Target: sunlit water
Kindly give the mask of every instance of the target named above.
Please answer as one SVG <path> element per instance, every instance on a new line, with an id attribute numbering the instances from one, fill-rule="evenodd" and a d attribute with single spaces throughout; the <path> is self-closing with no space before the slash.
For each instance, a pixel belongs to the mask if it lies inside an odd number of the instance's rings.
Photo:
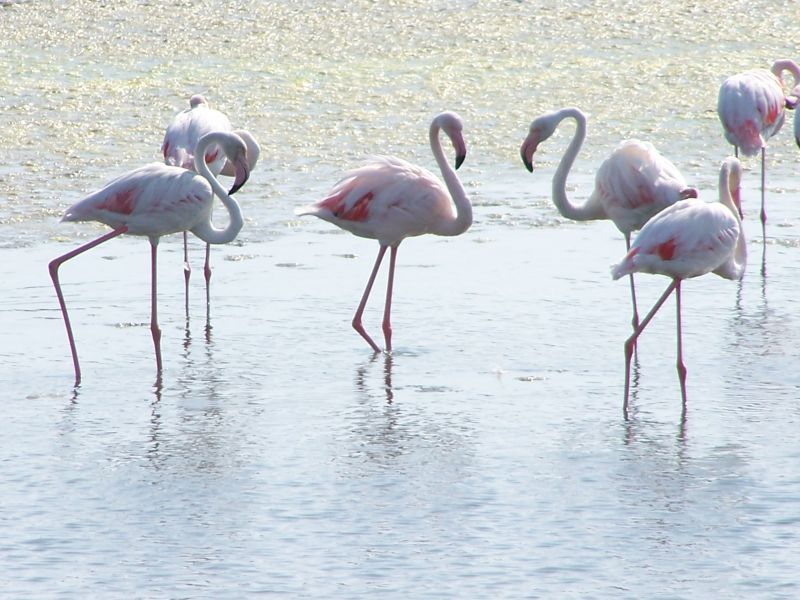
<path id="1" fill-rule="evenodd" d="M 534 115 L 573 104 L 590 116 L 589 136 L 568 181 L 574 199 L 586 198 L 599 162 L 627 136 L 648 139 L 672 159 L 705 199 L 714 200 L 719 163 L 729 153 L 715 111 L 718 86 L 728 74 L 796 55 L 797 4 L 764 2 L 631 3 L 605 2 L 59 2 L 0 2 L 0 383 L 5 403 L 0 450 L 0 597 L 105 598 L 381 597 L 402 598 L 797 598 L 800 592 L 799 320 L 797 316 L 797 150 L 790 124 L 769 144 L 766 246 L 758 223 L 759 163 L 746 158 L 744 193 L 750 265 L 741 284 L 710 276 L 684 284 L 685 358 L 689 372 L 687 408 L 682 412 L 675 368 L 674 303 L 668 303 L 640 341 L 628 417 L 622 413 L 623 341 L 630 327 L 628 285 L 610 280 L 609 267 L 624 253 L 622 237 L 609 222 L 574 224 L 559 217 L 549 199 L 552 175 L 574 129 L 568 124 L 540 149 L 535 173 L 524 171 L 517 151 Z M 202 245 L 193 239 L 189 320 L 185 319 L 180 237 L 160 244 L 159 304 L 165 371 L 157 383 L 149 330 L 149 250 L 142 238 L 118 238 L 66 264 L 61 273 L 82 360 L 84 383 L 74 391 L 67 341 L 46 267 L 48 260 L 106 231 L 100 226 L 57 222 L 65 207 L 125 170 L 156 159 L 168 120 L 198 91 L 260 140 L 263 158 L 239 197 L 248 222 L 236 242 L 213 250 L 212 301 L 207 315 L 201 273 Z M 475 225 L 459 238 L 418 238 L 401 245 L 393 317 L 395 354 L 375 357 L 349 325 L 378 246 L 312 219 L 295 219 L 291 209 L 323 195 L 342 170 L 371 154 L 392 153 L 435 169 L 427 143 L 428 121 L 444 108 L 462 114 L 469 154 L 459 173 L 475 206 Z M 663 277 L 639 277 L 642 306 L 652 303 L 668 283 Z M 379 337 L 383 278 L 364 322 Z"/>

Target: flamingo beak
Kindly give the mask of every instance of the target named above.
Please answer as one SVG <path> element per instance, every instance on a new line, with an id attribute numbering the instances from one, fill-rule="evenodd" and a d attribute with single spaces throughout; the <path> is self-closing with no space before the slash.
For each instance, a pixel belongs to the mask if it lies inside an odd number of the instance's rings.
<path id="1" fill-rule="evenodd" d="M 740 219 L 743 219 L 744 217 L 741 205 L 741 188 L 738 186 L 732 190 L 732 195 L 733 201 L 739 213 Z"/>
<path id="2" fill-rule="evenodd" d="M 229 192 L 230 196 L 238 191 L 248 180 L 250 173 L 249 165 L 247 161 L 246 156 L 243 154 L 234 161 L 235 178 L 234 182 Z"/>
<path id="3" fill-rule="evenodd" d="M 520 148 L 520 152 L 523 163 L 529 172 L 533 172 L 533 156 L 538 146 L 539 141 L 538 134 L 531 132 L 525 140 Z"/>
<path id="4" fill-rule="evenodd" d="M 458 169 L 463 163 L 466 157 L 467 151 L 465 143 L 460 131 L 451 137 L 456 156 L 455 161 L 455 169 Z"/>
<path id="5" fill-rule="evenodd" d="M 695 199 L 698 198 L 698 189 L 690 187 L 681 191 L 679 198 L 682 200 L 693 198 Z"/>

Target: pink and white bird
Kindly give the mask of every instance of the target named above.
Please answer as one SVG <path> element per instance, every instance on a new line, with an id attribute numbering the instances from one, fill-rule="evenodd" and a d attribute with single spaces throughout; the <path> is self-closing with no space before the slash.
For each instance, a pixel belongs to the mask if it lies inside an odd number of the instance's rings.
<path id="1" fill-rule="evenodd" d="M 552 183 L 552 199 L 561 216 L 577 221 L 610 219 L 625 236 L 626 249 L 630 249 L 631 232 L 639 229 L 654 215 L 680 200 L 697 197 L 697 189 L 687 186 L 685 179 L 674 165 L 656 150 L 652 144 L 636 140 L 628 140 L 619 145 L 601 165 L 596 174 L 594 191 L 582 205 L 574 205 L 566 195 L 566 179 L 586 137 L 587 121 L 584 113 L 577 108 L 571 107 L 546 113 L 534 119 L 520 150 L 523 162 L 529 171 L 533 172 L 533 157 L 540 143 L 552 136 L 562 121 L 570 117 L 576 124 L 575 133 L 555 173 Z M 630 286 L 633 309 L 633 328 L 639 324 L 634 281 L 631 273 Z"/>
<path id="2" fill-rule="evenodd" d="M 797 97 L 785 93 L 783 78 L 783 73 L 788 71 L 793 78 L 792 89 L 800 83 L 800 69 L 794 61 L 787 59 L 782 59 L 774 62 L 770 70 L 764 69 L 753 69 L 726 78 L 719 89 L 717 110 L 727 141 L 734 146 L 736 157 L 740 153 L 749 157 L 761 153 L 761 213 L 762 233 L 765 233 L 766 214 L 765 209 L 765 157 L 768 140 L 779 132 L 784 122 L 786 108 L 793 109 L 797 103 Z"/>
<path id="3" fill-rule="evenodd" d="M 663 294 L 625 343 L 626 374 L 625 379 L 625 404 L 626 408 L 630 386 L 630 363 L 637 339 L 671 293 L 675 290 L 677 307 L 677 366 L 683 402 L 686 402 L 686 369 L 683 362 L 681 328 L 681 282 L 685 279 L 696 277 L 712 272 L 724 278 L 737 280 L 743 277 L 746 265 L 746 243 L 741 218 L 741 201 L 740 196 L 741 164 L 737 158 L 729 157 L 722 164 L 719 177 L 719 202 L 708 203 L 694 198 L 680 201 L 654 216 L 642 229 L 624 259 L 611 269 L 614 280 L 635 272 L 660 274 L 671 277 L 672 281 Z"/>
<path id="4" fill-rule="evenodd" d="M 160 343 L 161 332 L 157 320 L 157 272 L 156 263 L 159 238 L 165 235 L 189 230 L 207 243 L 220 244 L 231 242 L 237 236 L 243 224 L 241 212 L 237 203 L 221 185 L 202 159 L 212 146 L 217 146 L 234 168 L 235 179 L 230 193 L 234 193 L 247 181 L 249 174 L 245 142 L 235 133 L 216 131 L 201 137 L 194 153 L 195 172 L 178 167 L 154 163 L 130 171 L 114 179 L 104 187 L 68 208 L 61 221 L 98 221 L 112 227 L 112 231 L 51 261 L 49 267 L 64 319 L 73 359 L 76 386 L 80 384 L 81 373 L 73 334 L 58 276 L 58 268 L 66 261 L 106 241 L 124 233 L 149 237 L 151 248 L 151 327 L 158 372 L 162 370 Z M 229 214 L 229 224 L 223 229 L 216 229 L 211 222 L 212 205 L 215 195 L 221 199 Z"/>
<path id="5" fill-rule="evenodd" d="M 348 172 L 334 186 L 327 197 L 315 203 L 295 210 L 296 215 L 313 215 L 330 222 L 358 236 L 378 240 L 379 251 L 366 287 L 351 324 L 376 353 L 381 351 L 362 325 L 362 316 L 373 284 L 387 248 L 391 248 L 389 272 L 382 327 L 387 351 L 392 352 L 392 333 L 390 317 L 397 249 L 404 238 L 426 234 L 454 236 L 464 233 L 472 224 L 472 206 L 456 173 L 446 160 L 439 137 L 442 130 L 450 140 L 456 153 L 455 168 L 461 167 L 466 155 L 466 147 L 462 133 L 462 119 L 454 112 L 442 112 L 433 119 L 429 132 L 431 148 L 444 180 L 445 186 L 430 171 L 394 157 L 379 157 L 372 162 Z"/>
<path id="6" fill-rule="evenodd" d="M 189 107 L 176 115 L 166 129 L 161 149 L 166 164 L 194 170 L 194 156 L 198 140 L 204 135 L 213 131 L 235 132 L 245 143 L 247 148 L 247 159 L 251 172 L 260 157 L 260 147 L 255 139 L 247 130 L 233 130 L 228 117 L 223 113 L 212 108 L 204 97 L 198 94 L 191 97 Z M 218 145 L 214 144 L 206 150 L 205 161 L 213 175 L 235 176 L 235 167 L 226 157 Z M 188 289 L 191 270 L 188 259 L 187 234 L 184 230 L 184 271 L 186 292 L 185 296 L 187 316 L 188 316 Z M 211 274 L 210 263 L 210 244 L 206 244 L 204 271 L 206 283 L 206 299 L 209 303 L 209 286 Z"/>

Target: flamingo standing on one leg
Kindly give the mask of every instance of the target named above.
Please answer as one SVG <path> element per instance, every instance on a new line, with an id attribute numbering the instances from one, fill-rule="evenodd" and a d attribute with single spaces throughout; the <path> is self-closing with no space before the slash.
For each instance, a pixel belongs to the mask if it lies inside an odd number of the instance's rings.
<path id="1" fill-rule="evenodd" d="M 227 115 L 210 107 L 206 99 L 198 94 L 190 98 L 190 108 L 182 111 L 175 116 L 166 130 L 161 149 L 166 164 L 194 170 L 194 155 L 198 140 L 204 135 L 213 131 L 234 131 L 247 145 L 247 158 L 250 170 L 254 169 L 260 154 L 260 148 L 257 142 L 249 132 L 244 130 L 233 130 Z M 214 175 L 235 176 L 235 168 L 216 144 L 206 150 L 205 161 Z M 184 264 L 186 313 L 188 317 L 188 297 L 189 281 L 191 270 L 188 259 L 187 231 L 184 231 Z M 206 301 L 210 302 L 209 287 L 211 274 L 210 263 L 210 244 L 206 244 L 204 271 L 206 286 Z"/>
<path id="2" fill-rule="evenodd" d="M 681 324 L 681 281 L 711 272 L 728 279 L 742 279 L 746 264 L 746 245 L 741 218 L 740 184 L 741 166 L 738 158 L 730 157 L 722 163 L 719 179 L 720 203 L 708 203 L 695 199 L 680 201 L 653 217 L 642 229 L 624 259 L 611 270 L 614 279 L 636 272 L 661 274 L 671 277 L 672 281 L 663 294 L 625 343 L 626 376 L 625 381 L 625 408 L 628 400 L 630 381 L 630 362 L 637 339 L 670 294 L 675 290 L 677 307 L 677 366 L 683 402 L 686 403 L 686 371 L 682 355 Z"/>
<path id="3" fill-rule="evenodd" d="M 64 318 L 75 370 L 75 385 L 80 385 L 81 373 L 73 334 L 58 276 L 58 269 L 62 263 L 112 238 L 124 233 L 149 237 L 151 248 L 151 328 L 158 372 L 162 370 L 160 343 L 161 333 L 157 322 L 156 273 L 157 245 L 161 236 L 182 231 L 190 231 L 208 243 L 227 243 L 235 239 L 244 222 L 238 205 L 225 190 L 210 171 L 203 159 L 211 145 L 217 145 L 232 164 L 235 172 L 235 180 L 230 193 L 237 191 L 247 180 L 249 176 L 245 142 L 238 135 L 228 132 L 212 132 L 199 139 L 194 158 L 196 173 L 182 168 L 155 163 L 130 171 L 116 178 L 104 187 L 68 208 L 61 221 L 98 221 L 114 228 L 110 232 L 51 261 L 49 268 Z M 214 195 L 221 199 L 229 213 L 230 221 L 224 229 L 216 229 L 210 221 Z"/>
<path id="4" fill-rule="evenodd" d="M 794 109 L 798 98 L 786 95 L 782 78 L 784 71 L 788 71 L 793 77 L 792 89 L 800 83 L 800 69 L 796 63 L 788 59 L 782 59 L 774 62 L 770 70 L 764 69 L 754 69 L 728 77 L 722 84 L 719 91 L 717 110 L 727 141 L 735 147 L 735 155 L 755 156 L 760 150 L 761 156 L 761 212 L 762 234 L 765 238 L 766 213 L 765 208 L 765 164 L 766 146 L 770 138 L 778 133 L 785 121 L 785 108 Z"/>
<path id="5" fill-rule="evenodd" d="M 440 129 L 450 138 L 456 154 L 455 169 L 461 165 L 466 155 L 466 147 L 462 134 L 462 120 L 454 112 L 444 112 L 433 118 L 429 133 L 431 148 L 446 185 L 446 189 L 433 174 L 422 168 L 395 157 L 379 157 L 373 162 L 346 173 L 325 199 L 294 211 L 299 215 L 310 214 L 332 223 L 358 236 L 378 240 L 380 247 L 373 269 L 352 322 L 354 328 L 377 353 L 381 350 L 362 326 L 362 315 L 374 281 L 387 248 L 391 248 L 389 272 L 382 328 L 387 352 L 392 352 L 390 316 L 397 248 L 405 238 L 429 233 L 444 236 L 454 236 L 464 233 L 472 223 L 472 207 L 463 187 L 456 174 L 445 158 L 439 137 Z"/>
<path id="6" fill-rule="evenodd" d="M 676 167 L 649 143 L 636 140 L 623 141 L 601 165 L 596 175 L 594 192 L 582 205 L 575 205 L 567 198 L 566 183 L 568 174 L 586 137 L 586 117 L 578 108 L 565 108 L 541 115 L 531 122 L 529 133 L 521 147 L 522 160 L 529 171 L 533 172 L 533 156 L 541 142 L 549 138 L 564 119 L 571 118 L 577 123 L 575 133 L 553 177 L 552 188 L 553 202 L 563 217 L 577 221 L 610 219 L 625 236 L 626 249 L 630 249 L 631 232 L 640 229 L 652 216 L 681 199 L 697 198 L 697 190 L 687 186 L 685 180 Z M 630 277 L 634 329 L 639 325 L 633 273 Z"/>

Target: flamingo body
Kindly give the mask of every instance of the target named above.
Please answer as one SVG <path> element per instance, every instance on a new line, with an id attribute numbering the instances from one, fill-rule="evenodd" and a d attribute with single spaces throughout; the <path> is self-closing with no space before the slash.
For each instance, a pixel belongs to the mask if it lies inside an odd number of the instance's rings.
<path id="1" fill-rule="evenodd" d="M 628 140 L 621 143 L 601 165 L 596 174 L 594 190 L 588 201 L 598 202 L 607 216 L 623 234 L 641 229 L 651 217 L 692 193 L 684 178 L 675 165 L 661 154 L 651 143 L 637 140 Z"/>
<path id="2" fill-rule="evenodd" d="M 390 316 L 397 248 L 405 238 L 429 233 L 446 236 L 458 235 L 466 231 L 472 223 L 472 207 L 456 174 L 445 158 L 439 138 L 440 131 L 444 132 L 450 139 L 456 154 L 455 167 L 459 167 L 465 158 L 466 148 L 462 133 L 462 120 L 454 113 L 447 111 L 436 116 L 430 125 L 429 136 L 432 151 L 444 179 L 444 185 L 431 172 L 395 157 L 378 157 L 371 162 L 348 172 L 335 184 L 327 196 L 318 202 L 295 210 L 297 215 L 314 215 L 358 236 L 378 240 L 379 251 L 371 274 L 353 319 L 353 326 L 376 353 L 381 351 L 363 327 L 361 319 L 373 284 L 386 250 L 391 247 L 391 253 L 383 322 L 383 330 L 387 353 L 392 351 L 392 335 Z"/>
<path id="3" fill-rule="evenodd" d="M 192 229 L 198 224 L 210 219 L 214 195 L 210 184 L 200 175 L 183 168 L 154 163 L 133 170 L 118 177 L 102 188 L 69 207 L 61 220 L 70 222 L 83 221 L 98 221 L 115 229 L 125 226 L 129 234 L 146 236 L 156 238 L 166 235 Z"/>
<path id="4" fill-rule="evenodd" d="M 450 194 L 437 178 L 428 170 L 395 157 L 377 157 L 373 162 L 350 171 L 333 187 L 326 198 L 298 211 L 298 215 L 314 215 L 358 236 L 378 240 L 380 244 L 390 246 L 398 243 L 404 239 L 429 233 L 436 234 L 441 230 L 440 224 L 450 224 L 455 218 Z"/>
<path id="5" fill-rule="evenodd" d="M 720 87 L 718 99 L 718 115 L 723 126 L 725 138 L 745 156 L 755 156 L 782 127 L 785 117 L 785 95 L 782 83 L 774 73 L 765 69 L 753 69 L 727 78 Z"/>

